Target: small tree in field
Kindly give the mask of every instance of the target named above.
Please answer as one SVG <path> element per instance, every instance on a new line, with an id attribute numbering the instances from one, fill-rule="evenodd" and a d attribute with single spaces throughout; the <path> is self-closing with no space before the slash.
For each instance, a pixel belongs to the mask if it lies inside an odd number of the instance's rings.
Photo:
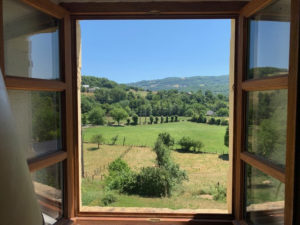
<path id="1" fill-rule="evenodd" d="M 118 125 L 120 125 L 120 120 L 126 119 L 128 116 L 127 112 L 122 108 L 115 108 L 111 110 L 110 113 L 110 114 L 115 121 L 117 121 Z"/>
<path id="2" fill-rule="evenodd" d="M 98 134 L 93 136 L 92 137 L 91 141 L 94 143 L 97 143 L 98 144 L 98 148 L 99 150 L 100 146 L 104 141 L 104 136 L 103 138 L 102 134 Z"/>
<path id="3" fill-rule="evenodd" d="M 160 123 L 163 123 L 164 121 L 163 115 L 162 117 L 161 115 Z"/>
<path id="4" fill-rule="evenodd" d="M 178 117 L 179 116 L 175 115 L 175 122 L 178 122 Z"/>
<path id="5" fill-rule="evenodd" d="M 101 107 L 97 107 L 93 109 L 92 109 L 90 113 L 89 112 L 89 116 L 88 118 L 91 124 L 96 125 L 103 125 L 105 123 L 104 114 L 105 114 Z"/>
<path id="6" fill-rule="evenodd" d="M 174 116 L 171 116 L 171 122 L 174 122 Z"/>
<path id="7" fill-rule="evenodd" d="M 127 125 L 130 125 L 130 118 L 127 118 Z"/>
<path id="8" fill-rule="evenodd" d="M 228 125 L 224 136 L 224 145 L 228 147 L 229 147 L 229 128 Z"/>
<path id="9" fill-rule="evenodd" d="M 151 114 L 150 116 L 150 124 L 152 124 L 154 119 L 154 118 Z"/>
<path id="10" fill-rule="evenodd" d="M 155 120 L 155 122 L 153 123 L 157 124 L 159 120 L 159 119 L 156 115 Z"/>
<path id="11" fill-rule="evenodd" d="M 166 118 L 165 122 L 168 123 L 169 121 L 168 116 L 166 116 Z"/>
<path id="12" fill-rule="evenodd" d="M 138 123 L 138 117 L 135 113 L 132 117 L 133 123 L 133 125 L 137 125 Z"/>

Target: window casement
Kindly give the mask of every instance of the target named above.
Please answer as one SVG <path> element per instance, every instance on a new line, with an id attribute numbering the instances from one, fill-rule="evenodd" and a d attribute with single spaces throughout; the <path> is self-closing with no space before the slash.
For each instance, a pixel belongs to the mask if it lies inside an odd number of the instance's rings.
<path id="1" fill-rule="evenodd" d="M 28 165 L 39 190 L 44 190 L 43 179 L 48 172 L 57 178 L 52 186 L 63 187 L 61 191 L 62 201 L 45 196 L 42 192 L 37 194 L 43 210 L 60 220 L 56 224 L 63 224 L 66 219 L 74 219 L 75 224 L 151 224 L 155 222 L 161 224 L 254 224 L 263 218 L 273 224 L 282 224 L 291 225 L 300 223 L 299 206 L 300 199 L 299 190 L 299 166 L 295 163 L 300 156 L 296 136 L 299 132 L 297 128 L 299 44 L 300 0 L 253 0 L 248 3 L 242 2 L 221 3 L 217 2 L 207 3 L 174 4 L 170 2 L 147 3 L 142 6 L 138 3 L 75 3 L 65 3 L 60 6 L 46 0 L 41 1 L 25 0 L 1 0 L 1 43 L 0 64 L 12 104 L 20 121 L 19 125 L 22 133 L 29 130 L 23 138 L 29 151 Z M 233 170 L 232 215 L 203 214 L 157 214 L 80 212 L 80 173 L 78 111 L 78 88 L 76 42 L 76 21 L 82 19 L 108 19 L 147 18 L 151 19 L 162 18 L 231 18 L 236 21 L 234 65 L 235 76 L 233 88 L 234 92 Z M 278 60 L 288 62 L 288 68 L 275 76 L 261 77 L 253 70 L 249 75 L 250 61 L 252 70 L 259 58 L 260 51 L 266 51 L 258 42 L 262 41 L 255 34 L 262 31 L 258 24 L 260 20 L 287 23 L 290 31 L 282 30 L 279 35 L 283 35 L 288 42 L 289 51 L 285 48 L 277 54 Z M 34 37 L 27 39 L 23 36 L 35 36 L 52 33 L 59 23 L 58 37 L 52 35 L 51 40 L 59 45 L 43 60 L 51 60 L 51 72 L 47 75 L 37 72 L 32 63 L 44 63 L 34 53 L 28 59 L 28 50 L 34 50 Z M 39 103 L 41 98 L 48 98 L 47 112 L 52 112 L 55 134 L 48 138 L 41 138 L 33 127 L 33 120 L 38 111 L 42 112 L 46 107 Z M 264 178 L 258 182 L 273 183 L 277 188 L 269 191 L 277 193 L 276 204 L 272 211 L 268 209 L 270 201 L 263 201 L 261 206 L 255 202 L 247 202 L 251 196 L 255 199 L 255 194 L 252 190 L 260 176 Z M 259 150 L 260 139 L 259 126 L 275 129 L 282 133 L 286 130 L 286 133 L 274 140 L 276 144 L 271 155 Z M 264 98 L 268 98 L 267 106 L 278 111 L 279 116 L 267 114 L 274 119 L 281 120 L 276 124 L 262 124 L 262 119 L 253 112 L 259 111 Z M 14 13 L 6 11 L 7 3 L 22 7 Z M 27 17 L 13 18 L 21 14 L 22 10 L 30 15 Z M 45 148 L 41 145 L 48 141 L 50 148 Z M 37 17 L 39 21 L 47 21 L 43 24 L 35 24 Z M 18 51 L 18 47 L 27 47 L 26 51 Z M 45 149 L 46 153 L 31 150 Z M 272 25 L 270 31 L 278 29 Z M 251 61 L 253 55 L 257 54 L 255 59 Z M 273 217 L 282 219 L 269 220 Z M 15 28 L 22 25 L 22 29 Z"/>

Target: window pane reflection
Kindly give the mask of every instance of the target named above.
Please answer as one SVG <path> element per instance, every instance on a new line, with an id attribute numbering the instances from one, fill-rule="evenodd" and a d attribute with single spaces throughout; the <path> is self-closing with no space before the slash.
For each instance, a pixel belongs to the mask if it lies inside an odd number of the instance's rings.
<path id="1" fill-rule="evenodd" d="M 9 90 L 8 93 L 13 113 L 18 134 L 18 139 L 25 151 L 28 159 L 54 152 L 62 149 L 61 132 L 61 112 L 60 93 L 55 92 L 23 91 Z"/>
<path id="2" fill-rule="evenodd" d="M 289 48 L 290 26 L 290 0 L 279 0 L 272 4 L 253 16 L 249 21 L 249 41 L 248 70 L 247 77 L 248 79 L 259 78 L 274 76 L 285 74 L 288 72 L 289 58 Z"/>
<path id="3" fill-rule="evenodd" d="M 62 162 L 54 165 L 50 166 L 32 173 L 32 177 L 35 190 L 44 218 L 46 225 L 54 224 L 58 219 L 62 217 L 62 202 L 63 196 L 62 192 L 63 188 L 63 177 Z"/>
<path id="4" fill-rule="evenodd" d="M 3 0 L 4 43 L 5 65 L 6 74 L 12 76 L 29 77 L 33 78 L 52 79 L 59 79 L 60 75 L 59 60 L 59 21 L 19 1 L 13 0 Z"/>
<path id="5" fill-rule="evenodd" d="M 279 225 L 284 224 L 284 203 L 285 185 L 281 182 L 248 165 L 246 165 L 245 175 L 246 179 L 246 219 L 248 224 L 259 225 L 268 225 L 266 224 Z"/>
<path id="6" fill-rule="evenodd" d="M 249 92 L 247 96 L 247 116 L 246 141 L 247 151 L 265 159 L 269 160 L 279 166 L 284 167 L 285 165 L 286 143 L 286 132 L 287 110 L 287 90 L 277 90 L 273 91 L 259 91 Z"/>

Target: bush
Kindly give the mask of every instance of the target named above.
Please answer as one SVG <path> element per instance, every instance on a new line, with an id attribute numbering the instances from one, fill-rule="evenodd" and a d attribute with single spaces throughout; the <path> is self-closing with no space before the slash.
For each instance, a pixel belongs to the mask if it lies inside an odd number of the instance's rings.
<path id="1" fill-rule="evenodd" d="M 133 123 L 133 125 L 137 125 L 138 123 L 138 117 L 135 113 L 132 117 Z"/>
<path id="2" fill-rule="evenodd" d="M 163 144 L 167 146 L 168 147 L 170 147 L 174 145 L 174 140 L 169 133 L 165 132 L 161 133 L 158 135 L 158 139 L 159 138 L 162 140 Z"/>
<path id="3" fill-rule="evenodd" d="M 154 118 L 151 114 L 150 116 L 150 124 L 152 124 L 154 119 Z"/>
<path id="4" fill-rule="evenodd" d="M 228 121 L 229 120 L 222 120 L 221 123 L 221 125 L 226 126 L 229 124 Z"/>
<path id="5" fill-rule="evenodd" d="M 162 117 L 161 115 L 160 123 L 163 123 L 164 121 L 163 115 Z"/>
<path id="6" fill-rule="evenodd" d="M 220 125 L 221 121 L 222 120 L 218 119 L 216 121 L 215 119 L 215 124 L 218 125 Z"/>
<path id="7" fill-rule="evenodd" d="M 167 115 L 166 118 L 165 122 L 168 123 L 169 121 L 169 119 Z"/>
<path id="8" fill-rule="evenodd" d="M 178 122 L 178 117 L 179 116 L 175 115 L 175 122 Z"/>
<path id="9" fill-rule="evenodd" d="M 174 116 L 171 116 L 171 122 L 174 122 Z"/>
<path id="10" fill-rule="evenodd" d="M 116 196 L 109 192 L 107 193 L 105 193 L 105 194 L 101 200 L 101 202 L 102 202 L 104 206 L 106 206 L 117 201 L 117 200 Z"/>
<path id="11" fill-rule="evenodd" d="M 201 150 L 204 146 L 204 144 L 200 141 L 193 140 L 189 137 L 184 137 L 186 136 L 182 137 L 178 143 L 181 147 L 181 151 L 182 150 L 185 152 L 200 152 Z"/>
<path id="12" fill-rule="evenodd" d="M 130 118 L 127 118 L 127 125 L 130 125 Z"/>
<path id="13" fill-rule="evenodd" d="M 211 189 L 211 195 L 212 195 L 214 200 L 219 201 L 225 202 L 226 200 L 227 193 L 226 192 L 226 188 L 218 183 L 213 187 Z"/>
<path id="14" fill-rule="evenodd" d="M 214 119 L 213 117 L 209 119 L 208 124 L 211 124 L 212 125 L 216 123 L 215 121 L 215 117 Z"/>
<path id="15" fill-rule="evenodd" d="M 154 123 L 157 124 L 158 124 L 159 119 L 156 115 Z"/>

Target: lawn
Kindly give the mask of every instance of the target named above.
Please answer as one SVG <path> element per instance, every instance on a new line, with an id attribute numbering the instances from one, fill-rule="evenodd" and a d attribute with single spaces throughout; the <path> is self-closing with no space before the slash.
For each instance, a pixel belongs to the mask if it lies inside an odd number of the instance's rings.
<path id="1" fill-rule="evenodd" d="M 135 195 L 129 195 L 114 193 L 118 200 L 108 206 L 113 207 L 142 207 L 178 209 L 213 209 L 222 210 L 226 213 L 227 205 L 225 201 L 215 201 L 204 193 L 218 183 L 224 187 L 227 187 L 227 180 L 229 164 L 227 160 L 222 159 L 219 154 L 206 154 L 180 153 L 176 151 L 172 151 L 171 157 L 180 165 L 180 168 L 185 170 L 188 174 L 189 180 L 178 186 L 171 197 L 157 198 L 148 198 Z M 108 164 L 119 157 L 126 161 L 133 170 L 138 170 L 142 167 L 155 166 L 155 155 L 149 147 L 137 147 L 102 145 L 99 150 L 95 144 L 84 144 L 84 160 L 85 178 L 82 179 L 82 202 L 84 206 L 104 206 L 101 200 L 104 195 L 104 178 L 107 173 Z"/>
<path id="2" fill-rule="evenodd" d="M 202 141 L 204 145 L 203 152 L 212 153 L 216 153 L 223 154 L 228 152 L 228 148 L 224 144 L 224 137 L 226 129 L 226 126 L 211 125 L 199 123 L 195 123 L 186 121 L 177 122 L 169 123 L 147 125 L 127 126 L 122 126 L 118 127 L 114 126 L 99 126 L 93 127 L 83 128 L 83 134 L 84 142 L 90 142 L 92 136 L 96 134 L 101 134 L 104 136 L 106 144 L 110 144 L 112 137 L 118 135 L 117 145 L 123 145 L 142 146 L 153 147 L 155 141 L 159 133 L 164 132 L 169 132 L 176 142 L 180 140 L 180 137 L 187 136 L 193 139 Z M 179 148 L 179 146 L 175 144 L 174 148 Z"/>

